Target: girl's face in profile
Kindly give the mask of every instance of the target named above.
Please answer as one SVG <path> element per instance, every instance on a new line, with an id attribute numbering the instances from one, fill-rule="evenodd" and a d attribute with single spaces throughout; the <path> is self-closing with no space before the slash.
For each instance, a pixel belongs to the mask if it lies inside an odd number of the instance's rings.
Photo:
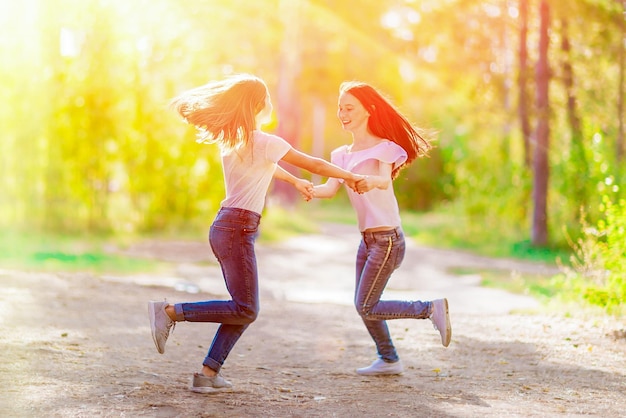
<path id="1" fill-rule="evenodd" d="M 337 115 L 342 125 L 344 130 L 353 132 L 358 129 L 363 127 L 367 127 L 368 120 L 370 115 L 369 114 L 359 100 L 354 96 L 347 92 L 343 92 L 339 98 Z"/>
<path id="2" fill-rule="evenodd" d="M 269 92 L 267 92 L 265 100 L 264 108 L 256 115 L 257 126 L 265 125 L 271 122 L 271 120 L 273 109 Z"/>

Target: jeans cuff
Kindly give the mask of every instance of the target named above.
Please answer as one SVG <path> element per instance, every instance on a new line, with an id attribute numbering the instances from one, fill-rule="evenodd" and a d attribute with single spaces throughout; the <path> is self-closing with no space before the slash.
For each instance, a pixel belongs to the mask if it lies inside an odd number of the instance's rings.
<path id="1" fill-rule="evenodd" d="M 221 369 L 221 364 L 215 360 L 207 356 L 203 362 L 203 366 L 206 366 L 219 373 Z"/>
<path id="2" fill-rule="evenodd" d="M 185 319 L 183 311 L 182 304 L 176 304 L 174 305 L 176 316 L 176 321 L 185 321 Z"/>

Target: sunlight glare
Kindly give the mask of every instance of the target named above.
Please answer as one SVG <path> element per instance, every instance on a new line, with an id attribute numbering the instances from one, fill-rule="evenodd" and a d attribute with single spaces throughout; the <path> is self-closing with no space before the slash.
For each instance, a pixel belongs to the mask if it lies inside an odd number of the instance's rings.
<path id="1" fill-rule="evenodd" d="M 437 57 L 437 48 L 433 46 L 426 46 L 428 47 L 420 48 L 419 53 L 420 57 L 425 61 L 429 63 L 433 63 L 436 61 Z"/>
<path id="2" fill-rule="evenodd" d="M 501 11 L 499 6 L 490 4 L 486 3 L 488 4 L 483 4 L 483 10 L 484 8 L 486 14 L 490 17 L 495 18 L 499 17 L 501 15 Z"/>
<path id="3" fill-rule="evenodd" d="M 417 24 L 421 22 L 421 17 L 420 13 L 415 10 L 411 9 L 407 9 L 407 13 L 406 17 L 408 22 L 412 24 Z"/>
<path id="4" fill-rule="evenodd" d="M 410 83 L 414 82 L 417 78 L 416 72 L 412 63 L 406 59 L 401 58 L 399 64 L 399 71 L 400 75 L 405 82 Z"/>
<path id="5" fill-rule="evenodd" d="M 385 28 L 392 29 L 398 28 L 401 24 L 401 18 L 398 12 L 394 10 L 391 10 L 382 16 L 381 21 L 381 23 Z"/>
<path id="6" fill-rule="evenodd" d="M 77 57 L 80 53 L 81 47 L 79 37 L 76 31 L 68 28 L 64 27 L 60 29 L 59 41 L 60 55 L 63 57 Z"/>
<path id="7" fill-rule="evenodd" d="M 421 23 L 421 14 L 415 10 L 409 7 L 403 7 L 390 10 L 381 17 L 380 22 L 383 27 L 393 30 L 394 36 L 403 40 L 410 41 L 414 39 L 414 32 L 411 26 Z"/>
<path id="8" fill-rule="evenodd" d="M 602 141 L 602 135 L 599 133 L 595 133 L 593 136 L 593 143 L 596 145 L 600 144 Z"/>
<path id="9" fill-rule="evenodd" d="M 600 166 L 600 169 L 601 173 L 607 173 L 609 169 L 609 165 L 605 162 L 602 162 Z"/>

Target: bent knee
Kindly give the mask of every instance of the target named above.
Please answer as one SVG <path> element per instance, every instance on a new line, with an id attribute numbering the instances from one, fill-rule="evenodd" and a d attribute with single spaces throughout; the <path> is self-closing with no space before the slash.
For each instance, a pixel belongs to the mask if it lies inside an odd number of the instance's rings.
<path id="1" fill-rule="evenodd" d="M 355 306 L 357 312 L 360 317 L 366 318 L 370 313 L 370 308 L 366 306 L 357 306 L 359 305 Z"/>
<path id="2" fill-rule="evenodd" d="M 242 323 L 247 324 L 249 324 L 253 322 L 257 319 L 259 311 L 259 309 L 255 309 L 248 307 L 240 307 L 240 316 Z"/>

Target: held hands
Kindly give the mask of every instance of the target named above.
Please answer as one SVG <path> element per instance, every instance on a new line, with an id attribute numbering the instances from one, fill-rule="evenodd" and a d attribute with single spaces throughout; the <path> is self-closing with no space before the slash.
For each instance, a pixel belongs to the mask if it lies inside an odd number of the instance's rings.
<path id="1" fill-rule="evenodd" d="M 348 186 L 355 192 L 359 194 L 365 193 L 377 187 L 377 185 L 371 177 L 366 175 L 354 174 L 352 179 L 346 179 L 345 181 Z"/>
<path id="2" fill-rule="evenodd" d="M 351 178 L 347 178 L 344 180 L 347 186 L 349 187 L 355 192 L 360 194 L 369 190 L 363 190 L 366 188 L 360 184 L 365 181 L 366 181 L 367 177 L 367 176 L 362 175 L 358 174 L 353 174 Z"/>
<path id="3" fill-rule="evenodd" d="M 378 182 L 377 184 L 376 179 L 371 177 L 372 176 L 364 175 L 362 179 L 356 183 L 354 191 L 360 194 L 362 194 L 370 191 L 378 187 Z"/>
<path id="4" fill-rule="evenodd" d="M 305 180 L 299 179 L 300 183 L 298 185 L 294 183 L 294 185 L 301 193 L 304 199 L 308 201 L 312 198 L 329 198 L 334 196 L 341 184 L 331 179 L 325 184 L 313 187 L 312 183 Z M 345 185 L 351 189 L 356 193 L 362 194 L 371 190 L 377 187 L 376 177 L 372 178 L 371 176 L 351 173 L 349 177 L 344 177 Z"/>
<path id="5" fill-rule="evenodd" d="M 307 180 L 303 179 L 297 179 L 297 181 L 293 184 L 295 188 L 299 191 L 304 200 L 308 202 L 314 197 L 314 187 L 313 183 Z"/>

